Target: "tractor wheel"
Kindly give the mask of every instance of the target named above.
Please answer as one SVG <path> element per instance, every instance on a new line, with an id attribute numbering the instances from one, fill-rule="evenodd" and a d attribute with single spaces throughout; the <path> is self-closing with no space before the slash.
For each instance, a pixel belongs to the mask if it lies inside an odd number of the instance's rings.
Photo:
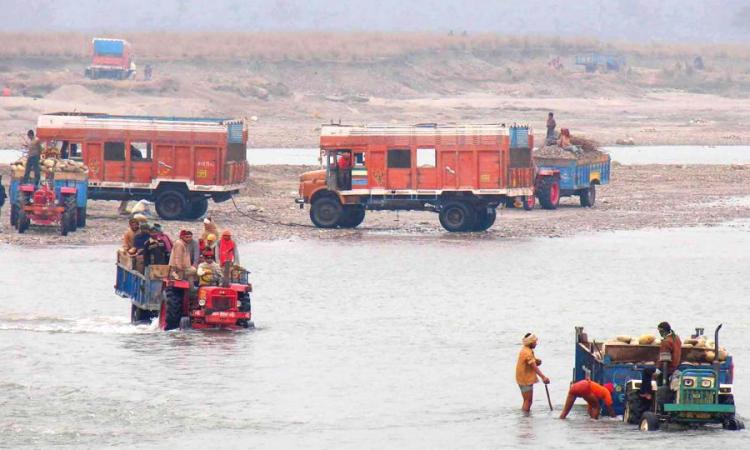
<path id="1" fill-rule="evenodd" d="M 238 298 L 240 303 L 239 312 L 251 312 L 251 301 L 249 293 L 242 293 Z M 245 328 L 249 328 L 250 321 L 245 319 L 241 319 L 237 321 L 237 325 Z"/>
<path id="2" fill-rule="evenodd" d="M 187 210 L 185 214 L 185 218 L 191 220 L 196 220 L 201 218 L 207 213 L 209 204 L 208 203 L 208 199 L 204 197 L 199 197 L 191 200 L 187 207 Z"/>
<path id="3" fill-rule="evenodd" d="M 543 209 L 553 210 L 558 207 L 560 198 L 560 191 L 559 180 L 551 177 L 546 177 L 541 180 L 541 185 L 537 195 Z"/>
<path id="4" fill-rule="evenodd" d="M 62 236 L 67 236 L 69 229 L 69 215 L 65 213 L 64 212 L 61 218 L 60 217 L 60 221 L 59 228 L 61 237 Z"/>
<path id="5" fill-rule="evenodd" d="M 157 196 L 155 204 L 156 210 L 160 217 L 165 220 L 177 220 L 182 218 L 188 209 L 187 201 L 184 194 L 179 191 L 173 189 L 169 189 L 162 192 Z"/>
<path id="6" fill-rule="evenodd" d="M 477 209 L 475 223 L 472 231 L 480 232 L 485 231 L 492 227 L 496 219 L 496 209 L 493 208 L 488 211 L 486 207 L 484 208 Z"/>
<path id="7" fill-rule="evenodd" d="M 86 207 L 78 207 L 76 213 L 76 220 L 77 226 L 78 228 L 82 228 L 86 226 L 86 217 L 87 211 Z"/>
<path id="8" fill-rule="evenodd" d="M 18 221 L 18 213 L 19 209 L 17 205 L 13 204 L 11 205 L 10 214 L 10 223 L 13 228 L 17 227 Z"/>
<path id="9" fill-rule="evenodd" d="M 17 223 L 17 227 L 18 233 L 23 234 L 29 228 L 30 224 L 30 220 L 26 213 L 23 209 L 19 209 Z"/>
<path id="10" fill-rule="evenodd" d="M 337 198 L 327 197 L 316 199 L 313 203 L 310 210 L 310 218 L 317 228 L 334 228 L 338 225 L 343 213 L 343 207 Z"/>
<path id="11" fill-rule="evenodd" d="M 729 417 L 723 422 L 722 427 L 727 430 L 733 431 L 737 431 L 741 430 L 745 428 L 744 422 L 736 417 Z"/>
<path id="12" fill-rule="evenodd" d="M 633 390 L 627 393 L 625 407 L 623 417 L 624 422 L 632 425 L 639 424 L 643 412 L 642 409 L 642 402 L 639 391 Z"/>
<path id="13" fill-rule="evenodd" d="M 473 230 L 474 225 L 476 221 L 476 213 L 474 209 L 468 206 L 465 202 L 455 201 L 450 201 L 443 206 L 439 213 L 439 220 L 444 229 L 450 232 L 460 232 Z"/>
<path id="14" fill-rule="evenodd" d="M 651 411 L 648 411 L 643 413 L 641 418 L 639 427 L 641 431 L 657 431 L 660 425 L 658 417 Z"/>
<path id="15" fill-rule="evenodd" d="M 527 211 L 533 210 L 536 203 L 536 198 L 533 194 L 528 196 L 522 196 L 521 199 L 523 205 L 523 209 Z"/>
<path id="16" fill-rule="evenodd" d="M 593 207 L 595 203 L 596 197 L 596 184 L 591 184 L 589 188 L 582 190 L 579 195 L 581 207 Z"/>
<path id="17" fill-rule="evenodd" d="M 339 221 L 338 226 L 342 228 L 355 228 L 362 223 L 365 217 L 366 212 L 364 207 L 360 205 L 347 205 L 343 207 L 343 212 Z"/>
<path id="18" fill-rule="evenodd" d="M 180 322 L 183 316 L 183 300 L 184 294 L 181 289 L 170 288 L 164 291 L 164 300 L 165 306 L 163 309 L 165 313 L 164 328 L 166 330 L 176 329 L 180 327 Z"/>

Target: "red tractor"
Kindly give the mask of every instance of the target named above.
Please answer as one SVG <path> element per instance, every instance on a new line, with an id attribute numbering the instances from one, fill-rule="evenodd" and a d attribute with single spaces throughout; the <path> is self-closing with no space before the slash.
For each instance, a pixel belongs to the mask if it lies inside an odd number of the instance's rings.
<path id="1" fill-rule="evenodd" d="M 31 184 L 18 185 L 17 229 L 19 233 L 24 233 L 32 223 L 38 225 L 49 225 L 58 224 L 61 236 L 66 236 L 69 231 L 76 231 L 78 222 L 77 198 L 77 188 L 65 186 L 59 188 L 59 195 L 55 194 L 55 189 L 46 184 L 38 188 Z"/>
<path id="2" fill-rule="evenodd" d="M 163 297 L 159 314 L 159 327 L 164 330 L 193 328 L 198 329 L 214 328 L 233 329 L 252 328 L 250 294 L 253 286 L 245 281 L 235 280 L 240 283 L 231 282 L 228 269 L 225 269 L 224 282 L 219 286 L 209 285 L 201 286 L 196 289 L 191 281 L 183 280 L 164 279 L 162 289 Z"/>

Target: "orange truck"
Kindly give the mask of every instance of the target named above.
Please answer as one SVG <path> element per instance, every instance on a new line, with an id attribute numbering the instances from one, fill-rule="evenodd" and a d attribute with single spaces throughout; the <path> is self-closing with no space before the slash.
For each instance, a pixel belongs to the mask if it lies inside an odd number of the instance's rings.
<path id="1" fill-rule="evenodd" d="M 306 203 L 310 206 L 310 219 L 319 228 L 354 228 L 362 222 L 367 210 L 425 210 L 437 212 L 442 226 L 451 232 L 488 230 L 496 220 L 496 208 L 517 197 L 527 204 L 534 204 L 535 182 L 540 181 L 543 186 L 552 186 L 560 181 L 556 174 L 537 174 L 532 160 L 533 136 L 530 128 L 525 126 L 506 126 L 502 124 L 441 126 L 434 124 L 420 124 L 412 126 L 357 126 L 325 125 L 321 128 L 320 147 L 324 169 L 305 173 L 300 177 L 299 196 L 296 201 L 302 209 Z M 549 195 L 553 190 L 544 188 L 536 191 L 537 196 Z"/>
<path id="2" fill-rule="evenodd" d="M 246 153 L 248 134 L 247 124 L 243 119 L 196 118 L 110 115 L 104 114 L 63 112 L 40 115 L 37 124 L 37 137 L 51 146 L 59 146 L 66 156 L 83 161 L 89 169 L 88 198 L 96 200 L 137 200 L 144 199 L 155 202 L 156 211 L 164 220 L 197 219 L 206 214 L 209 199 L 219 202 L 228 200 L 244 186 L 248 172 Z"/>

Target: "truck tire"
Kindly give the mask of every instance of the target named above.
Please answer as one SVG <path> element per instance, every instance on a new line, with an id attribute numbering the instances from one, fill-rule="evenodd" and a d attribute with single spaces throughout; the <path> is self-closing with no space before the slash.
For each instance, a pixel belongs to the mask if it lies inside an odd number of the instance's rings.
<path id="1" fill-rule="evenodd" d="M 528 196 L 523 196 L 521 197 L 521 201 L 523 205 L 523 209 L 527 211 L 533 210 L 536 203 L 536 198 L 533 194 Z"/>
<path id="2" fill-rule="evenodd" d="M 496 209 L 492 208 L 489 212 L 486 208 L 477 209 L 477 215 L 473 230 L 479 232 L 485 231 L 492 227 L 492 226 L 496 220 Z"/>
<path id="3" fill-rule="evenodd" d="M 183 316 L 183 293 L 181 289 L 169 288 L 164 291 L 165 314 L 164 331 L 168 330 L 175 329 L 180 327 L 180 321 Z"/>
<path id="4" fill-rule="evenodd" d="M 640 421 L 639 429 L 642 431 L 658 431 L 660 424 L 658 419 L 656 415 L 651 411 L 647 411 L 642 414 Z"/>
<path id="5" fill-rule="evenodd" d="M 342 228 L 355 228 L 362 223 L 365 217 L 366 213 L 365 208 L 361 205 L 344 205 L 343 208 L 343 212 L 339 221 L 338 226 Z"/>
<path id="6" fill-rule="evenodd" d="M 86 207 L 79 207 L 77 208 L 76 219 L 77 227 L 82 228 L 86 226 L 86 214 L 87 212 Z"/>
<path id="7" fill-rule="evenodd" d="M 580 191 L 579 197 L 580 199 L 580 203 L 582 207 L 593 207 L 595 203 L 596 197 L 596 185 L 591 183 L 590 187 Z"/>
<path id="8" fill-rule="evenodd" d="M 444 229 L 450 232 L 460 232 L 473 230 L 476 219 L 476 211 L 464 202 L 458 201 L 448 201 L 441 209 L 439 213 L 439 220 Z"/>
<path id="9" fill-rule="evenodd" d="M 559 180 L 551 177 L 544 177 L 540 183 L 540 188 L 537 194 L 541 205 L 543 209 L 553 210 L 558 207 L 560 198 L 560 191 Z"/>
<path id="10" fill-rule="evenodd" d="M 10 214 L 10 223 L 12 227 L 16 228 L 18 223 L 18 211 L 19 209 L 17 205 L 13 204 L 11 205 Z"/>
<path id="11" fill-rule="evenodd" d="M 146 310 L 140 308 L 134 304 L 131 304 L 131 323 L 134 325 L 148 323 L 153 319 L 154 315 L 152 311 Z"/>
<path id="12" fill-rule="evenodd" d="M 157 197 L 155 204 L 156 210 L 159 216 L 165 220 L 177 220 L 183 218 L 183 217 L 187 210 L 187 201 L 184 194 L 177 190 L 173 189 L 169 189 L 160 193 Z"/>
<path id="13" fill-rule="evenodd" d="M 317 228 L 334 228 L 338 225 L 343 213 L 343 207 L 337 198 L 329 197 L 323 197 L 314 201 L 310 209 L 310 218 Z"/>
<path id="14" fill-rule="evenodd" d="M 197 197 L 192 199 L 188 206 L 187 211 L 185 217 L 190 220 L 196 220 L 202 217 L 207 213 L 209 204 L 208 203 L 208 199 L 204 197 Z"/>

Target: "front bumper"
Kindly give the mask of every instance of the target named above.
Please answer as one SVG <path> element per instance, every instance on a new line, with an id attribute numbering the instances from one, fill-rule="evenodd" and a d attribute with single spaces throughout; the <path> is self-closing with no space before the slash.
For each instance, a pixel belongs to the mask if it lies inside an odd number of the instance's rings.
<path id="1" fill-rule="evenodd" d="M 196 310 L 191 312 L 191 317 L 199 320 L 210 326 L 228 327 L 236 325 L 238 320 L 251 320 L 251 312 L 228 311 L 212 312 L 207 312 L 204 310 Z"/>

